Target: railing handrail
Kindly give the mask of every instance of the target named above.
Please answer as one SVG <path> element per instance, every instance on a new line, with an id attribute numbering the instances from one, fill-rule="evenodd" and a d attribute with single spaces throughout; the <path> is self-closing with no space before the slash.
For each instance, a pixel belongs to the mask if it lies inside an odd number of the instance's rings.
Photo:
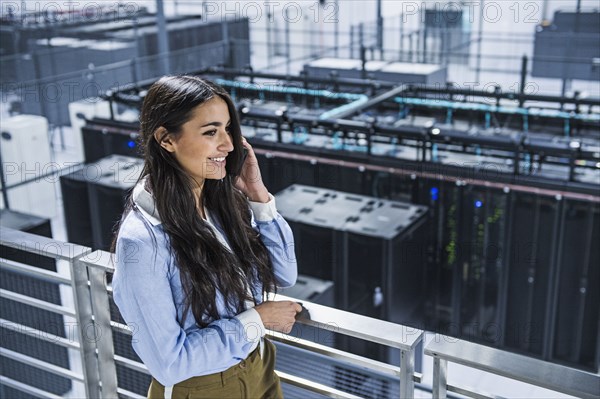
<path id="1" fill-rule="evenodd" d="M 0 268 L 22 275 L 32 277 L 44 281 L 54 283 L 66 284 L 71 285 L 71 279 L 57 272 L 50 271 L 11 260 L 0 257 Z"/>
<path id="2" fill-rule="evenodd" d="M 419 329 L 361 315 L 318 304 L 303 300 L 302 304 L 309 311 L 310 319 L 298 319 L 299 323 L 354 337 L 407 351 L 413 350 L 421 342 L 423 335 L 423 331 Z M 288 297 L 277 293 L 276 300 L 286 300 L 297 301 L 297 299 Z"/>
<path id="3" fill-rule="evenodd" d="M 600 391 L 600 375 L 566 366 L 561 365 L 490 347 L 438 334 L 425 348 L 425 354 L 445 361 L 459 364 L 498 375 L 566 394 L 584 398 L 597 398 Z M 445 376 L 441 376 L 445 382 Z"/>
<path id="4" fill-rule="evenodd" d="M 337 333 L 346 335 L 400 349 L 400 366 L 398 374 L 401 382 L 400 396 L 408 398 L 414 397 L 414 356 L 416 347 L 422 340 L 424 334 L 422 330 L 368 317 L 316 304 L 306 301 L 301 301 L 310 314 L 310 319 L 298 319 L 299 323 Z M 91 276 L 99 273 L 114 272 L 114 254 L 104 251 L 96 251 L 78 259 L 78 264 L 87 267 Z M 107 328 L 112 327 L 116 324 L 105 315 L 104 317 L 97 317 L 97 321 L 102 322 Z M 275 299 L 297 301 L 297 299 L 278 294 Z M 104 287 L 104 294 L 109 295 L 111 287 Z M 114 357 L 114 352 L 108 351 L 104 357 Z M 294 384 L 302 384 L 301 379 L 296 379 Z M 120 326 L 121 329 L 129 330 L 127 326 Z M 315 387 L 306 385 L 306 389 L 311 389 Z M 96 284 L 92 284 L 92 293 L 94 289 Z M 95 279 L 99 281 L 99 275 Z M 104 351 L 98 351 L 100 355 Z M 338 395 L 330 392 L 334 396 Z"/>
<path id="5" fill-rule="evenodd" d="M 94 323 L 92 312 L 91 299 L 89 293 L 87 269 L 74 267 L 79 258 L 91 252 L 90 248 L 0 226 L 0 245 L 17 250 L 68 262 L 70 270 L 69 279 L 58 273 L 41 269 L 37 270 L 34 266 L 35 262 L 30 260 L 33 264 L 29 265 L 2 258 L 0 262 L 0 269 L 46 281 L 69 285 L 73 291 L 74 309 L 18 293 L 10 290 L 0 289 L 0 296 L 4 298 L 51 312 L 77 318 L 78 343 L 72 342 L 59 336 L 54 344 L 78 350 L 81 356 L 83 376 L 65 371 L 61 367 L 12 351 L 8 351 L 0 346 L 0 351 L 7 353 L 15 360 L 21 363 L 29 364 L 47 371 L 70 379 L 84 382 L 86 397 L 95 398 L 101 395 L 101 389 L 96 358 L 96 341 L 83 338 L 87 333 L 86 328 Z M 55 397 L 55 395 L 13 380 L 0 376 L 11 387 L 42 397 Z M 45 333 L 29 327 L 25 328 L 19 323 L 10 321 L 2 327 L 13 327 L 19 329 L 19 333 L 31 336 L 35 334 L 38 339 L 49 341 Z"/>
<path id="6" fill-rule="evenodd" d="M 64 242 L 50 238 L 20 231 L 15 229 L 0 227 L 0 244 L 12 248 L 25 251 L 59 260 L 64 260 L 71 261 L 92 251 L 90 248 L 72 243 Z"/>
<path id="7" fill-rule="evenodd" d="M 302 301 L 305 308 L 309 311 L 310 319 L 300 319 L 299 323 L 362 339 L 407 351 L 412 350 L 421 342 L 423 335 L 422 330 L 345 311 L 321 305 L 306 301 Z M 99 250 L 78 259 L 84 264 L 89 267 L 101 269 L 108 272 L 114 272 L 113 254 Z M 276 300 L 297 300 L 277 293 Z"/>
<path id="8" fill-rule="evenodd" d="M 465 393 L 475 397 L 484 397 L 474 392 L 446 384 L 447 362 L 451 362 L 567 394 L 585 398 L 595 398 L 600 390 L 600 375 L 494 348 L 438 334 L 426 347 L 425 353 L 434 358 L 434 397 L 445 397 L 446 389 Z M 419 329 L 356 314 L 302 300 L 302 304 L 308 311 L 308 318 L 298 318 L 298 323 L 396 348 L 401 352 L 400 367 L 383 365 L 365 358 L 355 361 L 365 367 L 400 376 L 401 397 L 414 397 L 414 382 L 422 380 L 420 374 L 414 372 L 414 351 L 423 338 L 424 332 Z M 79 322 L 91 322 L 108 331 L 114 327 L 108 311 L 110 288 L 106 286 L 105 273 L 115 271 L 114 254 L 104 251 L 93 251 L 89 248 L 7 228 L 0 228 L 0 245 L 41 255 L 71 261 L 73 286 L 82 289 L 90 289 L 89 294 L 94 305 L 95 319 L 91 314 L 91 304 L 81 303 L 76 309 L 90 313 L 89 318 Z M 59 280 L 53 272 L 37 271 L 24 264 L 2 259 L 1 268 L 42 279 Z M 71 311 L 59 305 L 49 304 L 2 289 L 2 295 L 52 311 L 71 313 Z M 115 355 L 111 347 L 96 353 L 99 363 L 114 362 L 123 362 L 121 358 Z M 347 358 L 352 362 L 352 354 L 340 354 L 334 349 L 312 347 L 320 345 L 299 342 L 306 349 Z M 294 345 L 297 338 L 275 333 L 278 340 Z M 102 383 L 103 393 L 120 391 L 117 385 L 111 386 L 109 379 L 105 387 Z M 297 299 L 278 294 L 273 299 L 297 301 Z M 93 355 L 88 348 L 80 347 L 85 353 L 84 360 Z M 18 353 L 2 351 L 23 360 L 29 360 Z M 63 346 L 77 348 L 77 343 L 59 342 Z M 131 362 L 130 366 L 145 369 L 143 363 Z M 295 379 L 293 384 L 304 385 L 301 379 Z M 128 330 L 128 326 L 122 325 L 121 329 Z M 336 396 L 332 390 L 329 395 Z"/>

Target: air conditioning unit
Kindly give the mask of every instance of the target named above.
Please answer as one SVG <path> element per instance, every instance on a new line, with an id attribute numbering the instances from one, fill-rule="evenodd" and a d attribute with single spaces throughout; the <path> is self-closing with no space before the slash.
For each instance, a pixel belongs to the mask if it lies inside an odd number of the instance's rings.
<path id="1" fill-rule="evenodd" d="M 58 169 L 58 165 L 52 162 L 48 134 L 48 122 L 45 117 L 34 115 L 19 115 L 8 118 L 3 118 L 0 127 L 0 152 L 2 160 L 2 172 L 4 176 L 4 183 L 8 189 L 7 194 L 10 209 L 42 217 L 53 218 L 56 213 L 56 205 L 55 184 L 57 177 L 52 175 L 44 177 L 43 176 Z M 0 208 L 7 208 L 3 196 L 0 201 Z"/>

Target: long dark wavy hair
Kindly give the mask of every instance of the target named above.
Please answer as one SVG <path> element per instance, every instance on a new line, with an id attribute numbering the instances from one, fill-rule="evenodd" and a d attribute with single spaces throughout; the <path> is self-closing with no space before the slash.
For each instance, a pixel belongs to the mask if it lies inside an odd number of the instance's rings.
<path id="1" fill-rule="evenodd" d="M 226 306 L 237 314 L 244 310 L 244 300 L 255 302 L 254 296 L 276 289 L 273 267 L 267 249 L 257 232 L 251 226 L 251 215 L 247 198 L 233 184 L 232 171 L 236 171 L 242 161 L 242 139 L 239 118 L 233 102 L 227 92 L 221 87 L 207 80 L 194 76 L 165 76 L 152 85 L 145 96 L 140 115 L 140 144 L 145 161 L 138 183 L 146 177 L 146 188 L 152 192 L 163 229 L 169 239 L 171 253 L 179 268 L 185 299 L 182 326 L 190 309 L 199 326 L 204 327 L 212 321 L 220 318 L 216 302 L 218 290 L 222 295 Z M 218 219 L 228 239 L 232 252 L 224 248 L 211 229 L 198 212 L 194 181 L 183 169 L 172 154 L 161 147 L 153 135 L 160 126 L 176 138 L 181 132 L 181 126 L 190 119 L 194 108 L 217 96 L 226 102 L 231 120 L 230 129 L 234 150 L 227 155 L 226 176 L 221 180 L 206 178 L 203 185 L 200 205 L 209 209 L 212 218 Z M 124 215 L 136 207 L 130 196 L 126 203 Z M 254 282 L 260 282 L 261 292 L 254 292 Z M 113 250 L 116 246 L 116 235 Z"/>

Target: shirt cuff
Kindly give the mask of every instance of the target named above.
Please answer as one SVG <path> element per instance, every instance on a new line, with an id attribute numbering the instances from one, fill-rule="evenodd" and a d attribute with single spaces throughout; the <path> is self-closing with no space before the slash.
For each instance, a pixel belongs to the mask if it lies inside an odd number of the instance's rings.
<path id="1" fill-rule="evenodd" d="M 275 219 L 277 215 L 277 211 L 274 196 L 269 192 L 269 201 L 266 203 L 264 203 L 249 201 L 250 206 L 252 211 L 254 215 L 255 220 L 265 222 Z"/>
<path id="2" fill-rule="evenodd" d="M 253 308 L 251 308 L 235 316 L 236 320 L 237 318 L 243 326 L 244 330 L 244 335 L 247 341 L 252 342 L 259 342 L 261 338 L 265 336 L 266 332 L 266 329 L 258 312 Z"/>

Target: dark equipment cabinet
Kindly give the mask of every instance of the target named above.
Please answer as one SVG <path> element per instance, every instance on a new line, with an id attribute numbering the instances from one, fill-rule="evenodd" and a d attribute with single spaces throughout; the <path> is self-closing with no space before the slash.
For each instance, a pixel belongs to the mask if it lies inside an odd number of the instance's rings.
<path id="1" fill-rule="evenodd" d="M 507 229 L 505 218 L 507 214 L 508 198 L 507 194 L 499 190 L 493 190 L 470 185 L 457 187 L 461 195 L 457 204 L 460 208 L 459 213 L 460 238 L 458 242 L 454 283 L 457 290 L 455 301 L 461 303 L 454 320 L 460 327 L 460 333 L 462 337 L 497 345 L 500 337 L 499 325 L 501 316 L 499 304 L 502 300 L 501 278 L 505 268 Z"/>
<path id="2" fill-rule="evenodd" d="M 426 277 L 426 235 L 427 208 L 410 204 L 300 185 L 293 185 L 276 195 L 278 210 L 290 224 L 294 233 L 299 272 L 319 278 L 332 276 L 335 290 L 335 306 L 341 309 L 389 321 L 421 327 L 423 322 L 421 305 L 425 295 Z M 342 349 L 383 360 L 390 360 L 393 356 L 387 348 L 345 337 L 336 337 L 336 345 Z"/>
<path id="3" fill-rule="evenodd" d="M 24 334 L 6 327 L 0 327 L 1 343 L 2 348 L 21 353 L 66 369 L 70 368 L 67 348 L 45 340 Z M 2 319 L 44 332 L 47 337 L 55 336 L 67 338 L 63 316 L 59 314 L 2 298 L 0 302 L 1 315 Z M 3 376 L 58 395 L 64 394 L 71 390 L 72 384 L 70 380 L 3 356 L 0 359 Z M 4 270 L 0 272 L 0 288 L 25 295 L 57 305 L 61 305 L 61 298 L 58 284 L 37 279 Z M 0 213 L 0 226 L 51 238 L 52 234 L 50 220 L 14 211 L 3 209 Z M 0 257 L 9 260 L 56 272 L 56 264 L 54 259 L 4 246 L 0 246 Z M 0 398 L 30 398 L 24 392 L 0 384 Z"/>
<path id="4" fill-rule="evenodd" d="M 600 246 L 596 243 L 600 242 L 600 206 L 578 201 L 565 200 L 563 205 L 562 220 L 562 234 L 564 238 L 561 242 L 557 255 L 559 262 L 556 285 L 556 305 L 553 334 L 551 338 L 551 356 L 553 360 L 571 365 L 583 364 L 593 370 L 597 366 L 598 344 L 598 319 L 600 304 L 599 286 L 600 276 L 599 268 L 600 260 Z"/>
<path id="5" fill-rule="evenodd" d="M 93 236 L 95 247 L 104 250 L 109 250 L 111 245 L 115 226 L 119 221 L 123 212 L 125 200 L 129 192 L 134 186 L 142 170 L 143 162 L 139 159 L 121 156 L 111 156 L 103 159 L 102 162 L 110 165 L 107 171 L 105 168 L 99 178 L 92 181 L 88 181 L 89 199 L 89 207 L 93 230 Z"/>
<path id="6" fill-rule="evenodd" d="M 137 139 L 139 134 L 135 132 L 135 126 L 128 130 L 125 126 L 103 127 L 94 127 L 94 125 L 87 125 L 81 128 L 86 163 L 92 163 L 110 155 L 121 155 L 133 157 L 140 157 Z"/>
<path id="7" fill-rule="evenodd" d="M 544 356 L 544 344 L 545 324 L 550 313 L 548 300 L 551 295 L 551 284 L 552 270 L 556 263 L 554 251 L 558 240 L 559 228 L 559 202 L 553 198 L 529 195 L 518 195 L 514 201 L 514 220 L 510 243 L 511 248 L 506 299 L 505 345 L 516 350 Z"/>
<path id="8" fill-rule="evenodd" d="M 89 195 L 87 183 L 88 179 L 97 178 L 99 170 L 95 169 L 94 164 L 91 168 L 85 167 L 60 177 L 60 183 L 63 202 L 63 209 L 68 241 L 73 243 L 92 248 L 94 247 L 91 219 L 89 207 Z"/>
<path id="9" fill-rule="evenodd" d="M 338 276 L 341 259 L 341 239 L 339 233 L 347 217 L 354 213 L 355 210 L 341 207 L 340 193 L 334 191 L 299 185 L 293 185 L 276 195 L 277 209 L 284 217 L 294 232 L 295 250 L 299 273 L 322 280 L 334 281 L 334 290 L 337 290 L 337 279 L 333 276 Z M 329 206 L 333 202 L 337 206 Z"/>
<path id="10" fill-rule="evenodd" d="M 360 201 L 360 207 L 357 213 L 347 221 L 344 227 L 344 256 L 345 274 L 348 280 L 347 289 L 343 299 L 348 310 L 398 323 L 417 326 L 422 323 L 420 306 L 426 284 L 425 265 L 426 254 L 425 239 L 426 207 L 360 196 L 352 196 L 354 201 Z M 380 289 L 383 296 L 380 301 L 377 297 Z"/>
<path id="11" fill-rule="evenodd" d="M 135 185 L 144 163 L 141 159 L 118 155 L 112 155 L 104 158 L 67 175 L 61 176 L 61 187 L 63 198 L 65 220 L 69 241 L 95 249 L 110 250 L 115 225 L 119 221 L 124 208 L 124 200 L 130 189 Z"/>

